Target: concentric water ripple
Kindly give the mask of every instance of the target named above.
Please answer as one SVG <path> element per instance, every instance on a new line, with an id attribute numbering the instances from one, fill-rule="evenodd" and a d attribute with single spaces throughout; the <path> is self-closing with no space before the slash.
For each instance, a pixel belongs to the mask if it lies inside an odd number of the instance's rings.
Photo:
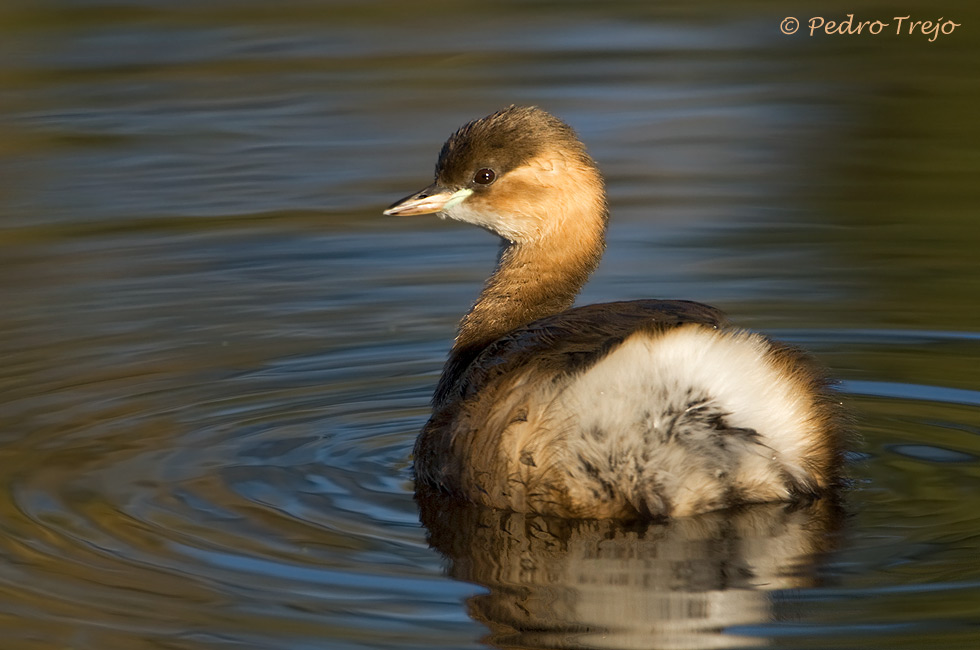
<path id="1" fill-rule="evenodd" d="M 163 638 L 196 647 L 228 642 L 268 648 L 288 637 L 291 647 L 316 647 L 322 638 L 339 648 L 346 637 L 353 648 L 367 628 L 400 643 L 418 633 L 417 619 L 439 620 L 437 636 L 467 622 L 451 604 L 476 589 L 442 578 L 440 557 L 429 549 L 412 497 L 409 454 L 414 437 L 427 416 L 427 398 L 442 359 L 444 341 L 404 343 L 385 337 L 356 347 L 274 357 L 251 368 L 215 373 L 195 361 L 147 363 L 130 376 L 124 367 L 107 368 L 91 356 L 73 360 L 70 382 L 64 368 L 36 368 L 38 377 L 47 375 L 43 396 L 13 391 L 11 403 L 36 429 L 2 447 L 5 491 L 0 597 L 8 630 L 26 640 L 41 625 L 60 643 L 134 648 L 134 637 L 151 647 Z M 850 466 L 854 482 L 845 499 L 856 529 L 874 528 L 875 537 L 857 538 L 822 571 L 845 576 L 856 562 L 866 571 L 892 573 L 911 560 L 937 565 L 962 589 L 977 590 L 980 576 L 973 554 L 978 525 L 973 502 L 957 498 L 980 483 L 980 439 L 976 425 L 980 402 L 975 390 L 850 378 L 841 385 L 842 396 L 858 415 L 863 443 Z M 846 357 L 850 346 L 960 345 L 962 354 L 975 354 L 975 336 L 826 331 L 786 332 L 778 334 L 817 351 Z M 913 594 L 899 590 L 881 598 L 899 605 Z M 469 575 L 493 592 L 510 586 Z M 811 634 L 813 629 L 780 627 L 780 634 Z M 97 624 L 83 624 L 93 607 L 101 613 Z M 792 562 L 814 562 L 804 554 Z"/>
<path id="2" fill-rule="evenodd" d="M 10 617 L 10 639 L 45 626 L 47 637 L 70 646 L 78 643 L 131 649 L 135 637 L 153 647 L 154 639 L 227 640 L 273 648 L 284 635 L 294 645 L 330 638 L 331 648 L 381 626 L 394 639 L 411 638 L 419 611 L 466 589 L 447 587 L 425 542 L 411 494 L 408 452 L 424 418 L 432 368 L 420 365 L 432 359 L 431 349 L 380 342 L 372 346 L 270 360 L 253 369 L 215 375 L 207 370 L 215 355 L 205 355 L 201 364 L 145 364 L 134 377 L 91 360 L 88 374 L 84 360 L 70 368 L 35 368 L 36 375 L 51 374 L 43 393 L 6 405 L 36 428 L 26 436 L 8 441 L 2 450 L 6 495 L 2 548 L 7 561 L 0 566 L 1 606 Z M 93 608 L 102 614 L 89 630 L 84 622 Z"/>

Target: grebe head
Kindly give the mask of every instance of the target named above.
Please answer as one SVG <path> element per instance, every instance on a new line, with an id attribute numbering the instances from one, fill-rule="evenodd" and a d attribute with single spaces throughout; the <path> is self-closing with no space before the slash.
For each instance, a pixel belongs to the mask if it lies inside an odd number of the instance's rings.
<path id="1" fill-rule="evenodd" d="M 580 231 L 582 227 L 602 233 L 607 216 L 603 183 L 595 164 L 572 129 L 559 119 L 538 108 L 512 106 L 460 127 L 444 144 L 437 163 L 434 184 L 397 202 L 384 211 L 385 215 L 415 215 L 435 213 L 486 228 L 513 243 L 522 244 L 541 240 L 558 231 Z"/>

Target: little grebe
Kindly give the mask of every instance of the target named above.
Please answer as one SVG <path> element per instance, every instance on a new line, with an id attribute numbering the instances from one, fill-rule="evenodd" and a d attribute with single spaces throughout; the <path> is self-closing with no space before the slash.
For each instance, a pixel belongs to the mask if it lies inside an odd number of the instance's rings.
<path id="1" fill-rule="evenodd" d="M 706 305 L 684 301 L 641 300 L 569 307 L 602 256 L 608 214 L 603 179 L 571 127 L 538 108 L 513 106 L 462 126 L 443 144 L 433 184 L 387 208 L 385 215 L 437 214 L 481 226 L 503 238 L 498 264 L 471 310 L 464 317 L 433 399 L 433 413 L 414 446 L 416 480 L 426 487 L 501 509 L 580 518 L 685 516 L 746 503 L 799 500 L 820 495 L 837 484 L 841 452 L 840 404 L 829 394 L 823 372 L 801 352 L 757 334 L 729 327 L 722 313 Z"/>

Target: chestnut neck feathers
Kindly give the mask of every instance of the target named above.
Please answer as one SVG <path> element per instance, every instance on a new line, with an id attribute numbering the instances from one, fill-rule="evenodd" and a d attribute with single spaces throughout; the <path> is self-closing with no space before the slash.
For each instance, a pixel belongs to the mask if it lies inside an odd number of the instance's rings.
<path id="1" fill-rule="evenodd" d="M 438 404 L 451 396 L 461 374 L 483 349 L 515 328 L 567 309 L 600 260 L 603 251 L 607 212 L 603 182 L 597 168 L 569 126 L 537 108 L 512 107 L 461 127 L 444 145 L 436 169 L 436 185 L 455 193 L 464 193 L 466 198 L 441 211 L 445 216 L 479 225 L 501 236 L 502 243 L 497 266 L 471 310 L 462 319 L 456 339 L 433 402 Z M 477 172 L 492 171 L 494 182 L 484 185 L 473 181 Z"/>

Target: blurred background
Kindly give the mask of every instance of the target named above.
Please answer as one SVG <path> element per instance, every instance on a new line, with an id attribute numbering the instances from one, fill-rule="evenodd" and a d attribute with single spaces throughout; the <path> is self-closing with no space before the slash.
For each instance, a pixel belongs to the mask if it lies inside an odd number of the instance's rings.
<path id="1" fill-rule="evenodd" d="M 974 648 L 980 634 L 980 100 L 980 5 L 962 0 L 845 3 L 449 2 L 190 0 L 6 0 L 0 7 L 0 625 L 4 648 L 183 648 L 769 647 Z M 710 620 L 711 641 L 634 635 L 583 636 L 581 625 L 532 639 L 518 622 L 504 635 L 478 607 L 481 596 L 529 586 L 503 571 L 459 571 L 461 550 L 431 549 L 412 497 L 409 453 L 456 326 L 492 267 L 497 243 L 486 232 L 433 218 L 383 218 L 383 207 L 430 182 L 439 147 L 456 126 L 512 103 L 539 105 L 573 125 L 606 175 L 612 213 L 607 255 L 579 302 L 651 297 L 696 299 L 718 305 L 740 323 L 807 348 L 830 367 L 857 425 L 842 519 L 764 572 L 747 560 L 751 575 L 808 574 L 807 581 L 745 581 L 698 587 L 741 615 Z M 808 35 L 808 18 L 845 19 L 889 22 L 881 34 Z M 894 33 L 904 17 L 959 23 L 951 34 Z M 779 30 L 788 15 L 804 24 L 793 36 Z M 593 616 L 589 631 L 627 624 Z M 671 607 L 658 600 L 656 618 L 671 618 Z"/>

